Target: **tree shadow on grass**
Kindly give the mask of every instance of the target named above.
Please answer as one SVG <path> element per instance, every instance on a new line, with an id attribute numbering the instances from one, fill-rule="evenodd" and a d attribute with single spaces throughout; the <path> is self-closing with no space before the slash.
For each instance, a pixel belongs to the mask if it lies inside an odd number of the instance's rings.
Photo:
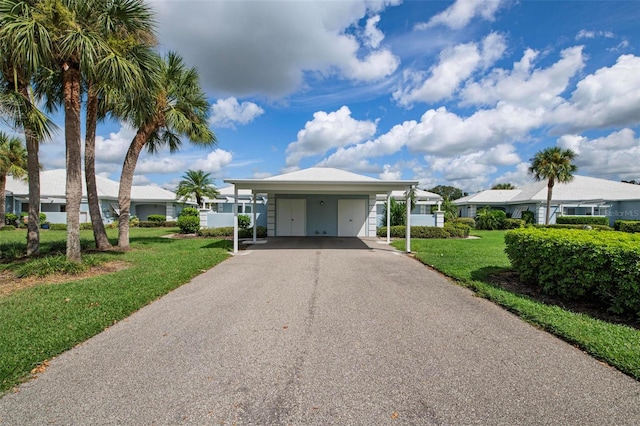
<path id="1" fill-rule="evenodd" d="M 509 268 L 490 266 L 476 270 L 471 273 L 471 277 L 475 280 L 482 281 L 515 294 L 527 297 L 538 302 L 548 305 L 554 305 L 575 313 L 581 313 L 597 319 L 612 323 L 626 325 L 640 330 L 640 320 L 617 315 L 610 312 L 599 301 L 591 299 L 571 300 L 566 300 L 546 294 L 542 290 L 541 286 L 529 285 L 521 282 L 517 273 Z"/>
<path id="2" fill-rule="evenodd" d="M 209 249 L 211 248 L 227 250 L 232 250 L 233 248 L 233 241 L 227 240 L 221 239 L 223 240 L 216 240 L 202 247 L 203 248 Z"/>

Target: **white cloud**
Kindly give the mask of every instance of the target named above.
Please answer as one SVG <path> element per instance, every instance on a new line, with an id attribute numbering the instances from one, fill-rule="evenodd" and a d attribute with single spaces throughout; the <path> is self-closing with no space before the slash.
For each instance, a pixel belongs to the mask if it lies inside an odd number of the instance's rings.
<path id="1" fill-rule="evenodd" d="M 264 110 L 256 104 L 251 102 L 246 102 L 239 103 L 235 97 L 231 97 L 224 99 L 218 99 L 216 103 L 211 106 L 212 113 L 210 119 L 210 124 L 215 127 L 235 127 L 236 123 L 244 125 L 249 123 L 259 116 L 263 114 Z"/>
<path id="2" fill-rule="evenodd" d="M 151 180 L 147 177 L 145 175 L 141 175 L 135 174 L 133 178 L 133 185 L 146 185 L 151 183 Z"/>
<path id="3" fill-rule="evenodd" d="M 591 31 L 585 30 L 583 29 L 578 32 L 575 38 L 576 40 L 587 39 L 592 39 L 596 37 L 612 38 L 616 37 L 614 36 L 616 35 L 609 31 Z"/>
<path id="4" fill-rule="evenodd" d="M 515 170 L 505 173 L 501 175 L 496 178 L 491 182 L 491 186 L 500 183 L 509 183 L 513 184 L 516 188 L 520 188 L 524 186 L 533 182 L 532 177 L 528 172 L 528 169 L 530 165 L 528 162 L 521 162 L 516 165 Z"/>
<path id="5" fill-rule="evenodd" d="M 100 162 L 122 164 L 127 151 L 132 141 L 136 134 L 136 130 L 124 125 L 116 132 L 110 132 L 108 139 L 98 134 L 96 137 L 96 160 Z"/>
<path id="6" fill-rule="evenodd" d="M 380 22 L 380 18 L 379 14 L 367 19 L 365 28 L 363 33 L 363 37 L 365 45 L 375 49 L 379 47 L 380 44 L 384 38 L 384 34 L 378 29 L 376 25 Z"/>
<path id="7" fill-rule="evenodd" d="M 640 138 L 636 136 L 633 130 L 626 128 L 601 138 L 591 139 L 578 135 L 564 135 L 558 139 L 558 146 L 573 150 L 577 155 L 575 163 L 578 167 L 578 173 L 600 176 L 617 179 L 640 179 Z"/>
<path id="8" fill-rule="evenodd" d="M 383 167 L 383 172 L 378 175 L 379 179 L 384 180 L 400 180 L 402 176 L 402 170 L 398 168 L 392 166 L 386 163 Z"/>
<path id="9" fill-rule="evenodd" d="M 298 131 L 297 141 L 289 144 L 286 150 L 287 156 L 286 161 L 287 167 L 296 166 L 302 158 L 326 153 L 328 150 L 358 143 L 375 134 L 376 130 L 376 123 L 369 121 L 361 121 L 353 119 L 349 107 L 343 106 L 337 111 L 328 113 L 323 111 L 315 112 L 312 120 L 307 122 L 304 129 Z"/>
<path id="10" fill-rule="evenodd" d="M 253 178 L 258 179 L 264 179 L 272 176 L 272 173 L 266 172 L 256 172 L 253 174 Z"/>
<path id="11" fill-rule="evenodd" d="M 258 94 L 276 98 L 290 94 L 302 85 L 304 72 L 339 72 L 345 78 L 371 80 L 387 76 L 397 68 L 398 60 L 387 50 L 374 50 L 381 40 L 381 33 L 375 26 L 375 18 L 365 30 L 365 40 L 359 42 L 351 33 L 361 19 L 381 12 L 399 1 L 323 1 L 285 2 L 263 1 L 253 2 L 235 1 L 174 1 L 164 0 L 152 2 L 158 16 L 161 44 L 167 48 L 180 52 L 187 62 L 196 66 L 203 80 L 203 86 L 218 93 L 241 95 Z"/>
<path id="12" fill-rule="evenodd" d="M 495 69 L 486 77 L 478 82 L 470 83 L 461 91 L 461 97 L 464 105 L 494 105 L 501 101 L 506 101 L 519 106 L 530 109 L 543 106 L 550 107 L 561 102 L 560 96 L 566 89 L 571 78 L 583 68 L 585 59 L 582 52 L 582 46 L 577 46 L 562 51 L 560 60 L 549 67 L 544 69 L 533 69 L 533 63 L 540 53 L 528 48 L 519 62 L 514 63 L 513 70 Z"/>
<path id="13" fill-rule="evenodd" d="M 502 0 L 457 0 L 454 4 L 442 12 L 432 17 L 428 22 L 417 24 L 414 28 L 418 30 L 422 30 L 436 26 L 443 25 L 455 30 L 461 29 L 468 25 L 471 20 L 477 16 L 489 21 L 493 21 L 496 13 L 501 6 L 506 2 Z"/>
<path id="14" fill-rule="evenodd" d="M 469 43 L 461 44 L 445 49 L 440 53 L 439 62 L 430 69 L 428 78 L 424 79 L 424 73 L 409 71 L 405 73 L 405 87 L 394 92 L 393 96 L 400 105 L 409 106 L 416 102 L 435 102 L 450 97 L 464 81 L 468 79 L 477 69 L 488 67 L 501 57 L 506 48 L 505 37 L 497 33 L 491 33 L 480 43 Z"/>
<path id="15" fill-rule="evenodd" d="M 587 129 L 606 128 L 616 126 L 630 126 L 640 124 L 640 68 L 640 57 L 632 55 L 622 55 L 612 67 L 601 68 L 593 74 L 587 76 L 579 82 L 569 101 L 562 104 L 553 112 L 553 122 L 559 124 L 554 130 L 555 134 L 576 133 Z"/>
<path id="16" fill-rule="evenodd" d="M 151 157 L 147 157 L 138 161 L 136 168 L 136 174 L 156 174 L 183 172 L 188 166 L 184 161 L 174 157 L 167 157 L 161 158 Z"/>
<path id="17" fill-rule="evenodd" d="M 233 157 L 231 153 L 227 151 L 218 148 L 208 154 L 206 158 L 196 160 L 191 167 L 191 169 L 198 170 L 202 170 L 205 172 L 211 173 L 215 175 L 219 173 L 222 169 L 231 163 Z"/>

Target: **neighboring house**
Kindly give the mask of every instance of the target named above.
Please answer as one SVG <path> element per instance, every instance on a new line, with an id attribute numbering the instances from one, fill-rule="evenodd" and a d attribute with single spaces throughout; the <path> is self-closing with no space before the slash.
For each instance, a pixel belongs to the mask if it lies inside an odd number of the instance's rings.
<path id="1" fill-rule="evenodd" d="M 233 222 L 234 196 L 234 187 L 233 185 L 218 189 L 218 195 L 214 198 L 205 197 L 204 202 L 204 209 L 206 212 L 201 211 L 201 227 L 212 228 L 233 226 Z M 237 210 L 238 214 L 245 214 L 253 218 L 254 204 L 254 198 L 251 190 L 238 190 Z M 255 201 L 256 221 L 258 226 L 267 227 L 267 204 L 268 202 L 266 194 L 256 194 Z"/>
<path id="2" fill-rule="evenodd" d="M 411 212 L 411 222 L 412 226 L 444 226 L 436 222 L 436 215 L 432 213 L 432 208 L 439 209 L 444 199 L 438 194 L 419 189 L 413 189 L 415 205 Z M 388 196 L 385 194 L 378 194 L 377 199 L 377 220 L 378 226 L 387 226 L 383 221 L 384 211 Z M 406 191 L 393 191 L 390 196 L 397 201 L 404 202 L 406 198 Z"/>
<path id="3" fill-rule="evenodd" d="M 570 183 L 556 183 L 553 189 L 552 197 L 550 223 L 555 223 L 558 216 L 601 216 L 608 217 L 611 226 L 617 219 L 630 220 L 640 220 L 640 186 L 626 183 L 576 175 Z M 461 217 L 475 217 L 478 210 L 486 206 L 503 210 L 513 218 L 521 218 L 523 211 L 528 210 L 534 213 L 535 223 L 544 224 L 546 212 L 547 181 L 540 181 L 525 186 L 520 189 L 506 190 L 488 190 L 467 196 L 454 201 Z"/>
<path id="4" fill-rule="evenodd" d="M 131 215 L 135 215 L 141 220 L 147 220 L 148 216 L 152 214 L 166 215 L 167 220 L 175 220 L 185 204 L 178 202 L 174 193 L 156 186 L 146 185 L 148 186 L 133 186 L 131 193 Z M 48 223 L 66 223 L 66 171 L 62 169 L 40 172 L 41 201 L 40 211 L 46 214 Z M 103 220 L 108 223 L 116 219 L 119 213 L 118 206 L 118 195 L 119 183 L 103 177 L 97 176 L 96 181 Z M 7 197 L 6 211 L 17 214 L 28 211 L 28 186 L 27 182 L 7 177 L 7 188 L 12 194 Z M 83 197 L 80 209 L 80 223 L 91 222 L 90 218 L 83 175 Z"/>

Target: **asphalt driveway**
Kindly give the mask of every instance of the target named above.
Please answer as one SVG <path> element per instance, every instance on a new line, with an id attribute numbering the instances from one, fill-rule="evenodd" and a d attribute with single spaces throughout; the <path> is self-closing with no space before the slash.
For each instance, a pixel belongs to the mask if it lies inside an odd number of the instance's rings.
<path id="1" fill-rule="evenodd" d="M 0 399 L 0 424 L 196 424 L 313 425 L 560 424 L 590 425 L 640 424 L 640 383 L 599 362 L 575 348 L 531 326 L 489 302 L 456 285 L 407 256 L 373 240 L 323 239 L 298 250 L 294 240 L 275 240 L 250 247 L 97 336 L 52 361 L 46 372 Z"/>

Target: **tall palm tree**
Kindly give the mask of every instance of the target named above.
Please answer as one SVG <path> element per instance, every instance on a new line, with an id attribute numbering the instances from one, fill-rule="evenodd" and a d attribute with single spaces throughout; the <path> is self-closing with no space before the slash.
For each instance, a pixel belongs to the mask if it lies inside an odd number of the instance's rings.
<path id="1" fill-rule="evenodd" d="M 141 86 L 143 81 L 139 67 L 121 53 L 136 43 L 134 35 L 140 32 L 153 33 L 150 9 L 140 0 L 52 0 L 33 3 L 33 8 L 40 21 L 45 23 L 45 29 L 50 39 L 43 55 L 46 60 L 39 72 L 38 87 L 39 93 L 47 99 L 46 105 L 54 110 L 60 103 L 63 107 L 65 119 L 67 231 L 67 260 L 80 262 L 79 213 L 82 198 L 81 113 L 83 89 L 89 86 L 90 90 L 100 83 L 119 85 L 124 90 L 132 90 Z M 97 202 L 97 192 L 95 188 L 94 149 L 89 146 L 89 183 L 95 219 L 92 223 L 99 228 L 102 220 Z M 89 128 L 89 144 L 95 140 L 95 128 Z M 90 110 L 88 118 L 93 124 L 95 116 Z M 104 239 L 100 243 L 109 243 L 103 230 Z"/>
<path id="2" fill-rule="evenodd" d="M 145 68 L 145 64 L 152 63 L 149 59 L 149 48 L 156 42 L 153 33 L 153 20 L 150 8 L 139 0 L 114 0 L 104 3 L 105 7 L 96 17 L 97 31 L 101 31 L 103 36 L 108 42 L 113 54 L 113 60 L 119 60 L 122 65 L 128 68 L 140 68 L 139 76 L 149 73 Z M 98 250 L 110 249 L 111 245 L 106 234 L 99 202 L 96 182 L 95 159 L 96 148 L 95 139 L 98 120 L 103 118 L 107 112 L 104 99 L 112 87 L 118 87 L 127 82 L 119 79 L 120 72 L 113 72 L 112 66 L 106 66 L 93 75 L 85 76 L 87 91 L 86 112 L 85 147 L 84 164 L 88 203 L 95 243 Z M 123 92 L 135 91 L 138 87 L 120 87 Z M 136 86 L 144 85 L 143 79 L 137 78 Z M 127 42 L 123 43 L 124 38 Z"/>
<path id="3" fill-rule="evenodd" d="M 153 154 L 162 146 L 168 146 L 171 153 L 177 151 L 181 145 L 181 136 L 186 137 L 193 143 L 203 147 L 210 147 L 216 143 L 216 137 L 207 125 L 210 107 L 205 95 L 199 84 L 199 77 L 195 68 L 187 68 L 179 55 L 170 51 L 164 58 L 157 57 L 158 78 L 149 84 L 148 90 L 139 92 L 137 97 L 120 95 L 114 107 L 114 115 L 130 122 L 137 130 L 125 157 L 120 179 L 119 192 L 119 227 L 118 246 L 124 250 L 129 249 L 129 225 L 132 183 L 136 165 L 143 147 Z"/>
<path id="4" fill-rule="evenodd" d="M 48 117 L 37 108 L 31 85 L 34 76 L 46 62 L 50 54 L 51 42 L 47 28 L 42 21 L 34 16 L 34 8 L 38 2 L 34 0 L 0 0 L 0 96 L 3 117 L 13 128 L 24 132 L 28 156 L 27 167 L 29 187 L 29 204 L 27 238 L 27 255 L 38 255 L 40 250 L 39 231 L 40 185 L 39 143 L 51 138 L 52 134 L 57 128 Z"/>
<path id="5" fill-rule="evenodd" d="M 6 208 L 5 203 L 5 199 L 6 179 L 8 174 L 16 178 L 22 178 L 26 177 L 27 171 L 27 152 L 21 140 L 16 137 L 10 137 L 5 133 L 0 131 L 0 226 L 4 225 Z"/>
<path id="6" fill-rule="evenodd" d="M 549 147 L 537 153 L 531 160 L 531 165 L 528 170 L 531 175 L 532 173 L 537 181 L 547 180 L 547 190 L 546 211 L 545 224 L 549 225 L 550 215 L 550 210 L 553 188 L 556 181 L 559 183 L 567 183 L 572 181 L 574 177 L 573 173 L 577 171 L 577 166 L 571 162 L 576 158 L 577 154 L 569 149 L 563 149 L 559 147 Z"/>
<path id="7" fill-rule="evenodd" d="M 215 197 L 218 193 L 218 192 L 214 185 L 214 179 L 210 178 L 210 173 L 206 173 L 201 170 L 188 170 L 179 183 L 176 192 L 177 199 L 185 201 L 194 196 L 199 207 L 203 207 L 203 197 Z"/>

